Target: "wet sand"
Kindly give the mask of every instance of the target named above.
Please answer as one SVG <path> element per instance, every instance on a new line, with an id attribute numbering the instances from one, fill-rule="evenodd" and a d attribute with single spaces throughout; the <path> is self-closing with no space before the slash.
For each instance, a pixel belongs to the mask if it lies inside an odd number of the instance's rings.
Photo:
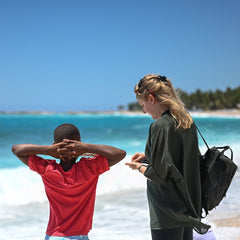
<path id="1" fill-rule="evenodd" d="M 235 214 L 237 215 L 225 216 L 221 215 L 223 214 L 216 216 L 210 216 L 208 219 L 212 227 L 212 229 L 214 233 L 217 240 L 240 240 L 240 213 Z"/>
<path id="2" fill-rule="evenodd" d="M 212 219 L 212 221 L 215 225 L 217 227 L 235 227 L 240 228 L 240 213 L 235 216 L 229 217 L 225 216 L 227 217 L 220 219 Z M 239 237 L 240 239 L 240 236 Z"/>

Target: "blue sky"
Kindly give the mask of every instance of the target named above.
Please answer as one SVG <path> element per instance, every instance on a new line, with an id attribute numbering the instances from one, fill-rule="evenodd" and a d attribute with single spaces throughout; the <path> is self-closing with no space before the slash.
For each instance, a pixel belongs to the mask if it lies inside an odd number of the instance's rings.
<path id="1" fill-rule="evenodd" d="M 133 90 L 135 84 L 146 74 L 153 73 L 164 75 L 171 79 L 175 87 L 180 88 L 190 93 L 197 89 L 206 90 L 226 89 L 229 85 L 232 89 L 240 85 L 240 0 L 116 0 L 13 0 L 0 0 L 0 79 L 1 83 L 0 106 L 0 111 L 29 110 L 67 111 L 78 110 L 115 110 L 120 105 L 125 105 L 135 101 Z"/>

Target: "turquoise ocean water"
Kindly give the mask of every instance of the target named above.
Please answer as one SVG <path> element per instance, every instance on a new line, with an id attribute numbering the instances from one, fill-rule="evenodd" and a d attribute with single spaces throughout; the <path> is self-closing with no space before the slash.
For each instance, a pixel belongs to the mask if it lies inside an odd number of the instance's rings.
<path id="1" fill-rule="evenodd" d="M 0 141 L 1 145 L 0 158 L 0 240 L 11 239 L 39 240 L 44 238 L 45 231 L 48 219 L 48 204 L 40 177 L 25 166 L 11 153 L 11 145 L 22 143 L 49 144 L 53 142 L 52 133 L 56 126 L 66 122 L 75 124 L 80 130 L 83 142 L 101 144 L 107 144 L 122 148 L 127 151 L 127 156 L 122 162 L 111 168 L 111 170 L 100 177 L 98 186 L 93 228 L 89 235 L 91 239 L 100 240 L 117 239 L 133 240 L 150 239 L 148 210 L 145 191 L 146 187 L 144 178 L 124 165 L 125 161 L 130 161 L 132 153 L 144 151 L 149 126 L 153 121 L 149 116 L 116 114 L 102 115 L 98 114 L 72 115 L 56 114 L 58 115 L 0 115 Z M 199 116 L 195 115 L 194 119 L 201 131 L 210 146 L 218 146 L 229 145 L 233 149 L 235 162 L 240 166 L 240 117 L 221 117 Z M 219 207 L 212 212 L 213 217 L 217 218 L 227 214 L 240 213 L 238 201 L 240 194 L 239 188 L 240 178 L 238 171 L 226 197 Z M 202 152 L 206 151 L 204 144 L 199 137 L 199 144 Z"/>

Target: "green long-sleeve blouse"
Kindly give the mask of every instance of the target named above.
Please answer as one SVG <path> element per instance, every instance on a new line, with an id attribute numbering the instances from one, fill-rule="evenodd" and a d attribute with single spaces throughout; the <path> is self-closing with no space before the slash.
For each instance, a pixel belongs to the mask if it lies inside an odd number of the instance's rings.
<path id="1" fill-rule="evenodd" d="M 151 229 L 165 229 L 183 227 L 190 227 L 195 228 L 199 231 L 210 228 L 201 222 L 201 196 L 200 173 L 200 152 L 198 146 L 198 139 L 195 125 L 188 129 L 176 128 L 176 123 L 169 112 L 165 112 L 160 119 L 156 121 L 150 126 L 148 139 L 145 151 L 146 158 L 149 164 L 144 174 L 147 178 L 147 191 L 150 214 L 150 223 Z"/>

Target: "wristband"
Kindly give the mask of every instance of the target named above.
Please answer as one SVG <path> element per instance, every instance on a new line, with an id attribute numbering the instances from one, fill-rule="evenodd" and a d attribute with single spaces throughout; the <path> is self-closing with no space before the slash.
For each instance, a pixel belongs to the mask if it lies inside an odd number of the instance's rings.
<path id="1" fill-rule="evenodd" d="M 138 167 L 138 171 L 141 172 L 140 170 L 142 166 L 146 166 L 143 164 L 142 164 Z"/>

